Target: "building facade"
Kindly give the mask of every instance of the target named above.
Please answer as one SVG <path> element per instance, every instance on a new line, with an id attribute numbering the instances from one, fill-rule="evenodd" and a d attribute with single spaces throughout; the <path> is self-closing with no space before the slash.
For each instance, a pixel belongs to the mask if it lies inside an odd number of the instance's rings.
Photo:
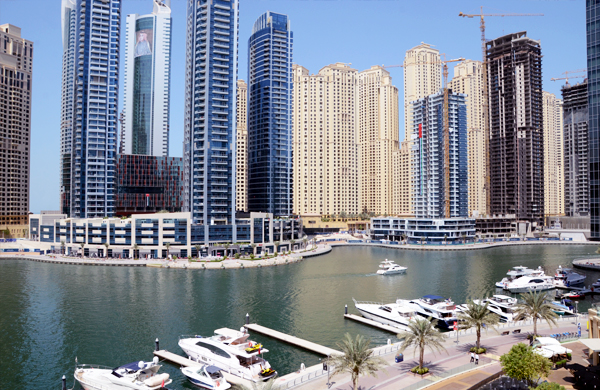
<path id="1" fill-rule="evenodd" d="M 468 181 L 469 193 L 468 214 L 473 217 L 487 215 L 486 172 L 487 159 L 486 155 L 485 128 L 483 112 L 484 101 L 483 88 L 483 73 L 481 61 L 466 60 L 454 66 L 454 76 L 449 85 L 453 92 L 466 95 L 467 128 L 468 150 Z"/>
<path id="2" fill-rule="evenodd" d="M 210 231 L 213 226 L 226 225 L 221 228 L 236 242 L 235 215 L 235 184 L 236 96 L 238 25 L 238 10 L 239 2 L 235 0 L 187 0 L 187 11 L 186 72 L 184 119 L 184 211 L 191 212 L 194 223 L 202 226 L 206 237 L 210 237 Z"/>
<path id="3" fill-rule="evenodd" d="M 360 212 L 373 212 L 380 215 L 392 213 L 393 205 L 392 153 L 399 149 L 399 124 L 398 101 L 398 88 L 392 85 L 392 79 L 388 71 L 380 66 L 373 66 L 369 69 L 358 73 L 358 104 L 357 113 L 360 179 L 361 201 Z"/>
<path id="4" fill-rule="evenodd" d="M 565 216 L 572 217 L 589 216 L 589 202 L 588 149 L 588 96 L 587 79 L 583 82 L 575 85 L 566 85 L 562 87 L 563 107 L 563 129 L 564 151 L 564 188 Z"/>
<path id="5" fill-rule="evenodd" d="M 72 112 L 71 143 L 65 147 L 61 146 L 64 152 L 71 151 L 70 183 L 66 186 L 64 180 L 61 186 L 61 192 L 70 187 L 70 198 L 61 202 L 61 207 L 66 201 L 70 203 L 70 216 L 78 218 L 112 216 L 115 211 L 115 178 L 117 143 L 118 94 L 121 0 L 96 1 L 66 0 L 63 3 L 63 91 L 73 88 L 74 93 L 72 100 Z M 71 109 L 66 107 L 72 99 L 63 93 L 63 113 Z M 71 49 L 71 43 L 74 50 L 73 61 L 64 61 L 65 56 Z M 61 126 L 62 138 L 68 138 L 69 125 Z M 65 158 L 60 172 L 65 172 Z"/>
<path id="6" fill-rule="evenodd" d="M 290 28 L 290 22 L 287 16 L 268 11 L 256 20 L 248 44 L 249 57 L 248 82 L 248 210 L 258 212 L 268 212 L 279 216 L 290 215 L 292 211 L 292 79 L 293 34 Z"/>
<path id="7" fill-rule="evenodd" d="M 557 99 L 554 94 L 544 91 L 543 94 L 543 126 L 544 132 L 543 136 L 544 146 L 544 197 L 545 216 L 564 215 L 565 210 L 564 195 L 564 167 L 563 138 L 563 103 L 561 99 Z"/>
<path id="8" fill-rule="evenodd" d="M 153 13 L 146 15 L 131 14 L 126 17 L 124 84 L 124 154 L 163 156 L 168 156 L 169 150 L 170 89 L 171 49 L 171 15 L 170 0 L 152 0 L 153 6 Z"/>
<path id="9" fill-rule="evenodd" d="M 343 63 L 335 63 L 322 68 L 318 74 L 310 75 L 308 69 L 293 64 L 293 214 L 298 215 L 322 215 L 357 214 L 361 212 L 360 207 L 359 174 L 357 138 L 357 93 L 358 71 Z"/>
<path id="10" fill-rule="evenodd" d="M 237 124 L 236 129 L 236 149 L 237 153 L 236 168 L 236 211 L 248 212 L 248 136 L 247 125 L 247 84 L 242 80 L 237 80 L 236 120 Z"/>
<path id="11" fill-rule="evenodd" d="M 436 245 L 455 245 L 471 243 L 475 240 L 476 232 L 475 227 L 476 219 L 464 218 L 436 219 L 428 218 L 415 218 L 379 217 L 371 219 L 371 238 L 374 240 L 380 240 L 389 241 L 396 244 L 404 240 L 409 244 Z"/>
<path id="12" fill-rule="evenodd" d="M 487 66 L 489 102 L 490 134 L 489 150 L 490 166 L 490 214 L 495 215 L 514 214 L 518 220 L 528 220 L 535 226 L 543 225 L 544 200 L 543 123 L 542 100 L 542 58 L 540 42 L 527 37 L 525 32 L 518 32 L 487 41 Z"/>
<path id="13" fill-rule="evenodd" d="M 116 216 L 128 216 L 133 214 L 152 213 L 162 211 L 181 212 L 183 204 L 183 158 L 163 157 L 140 155 L 124 155 L 118 155 L 116 175 Z"/>
<path id="14" fill-rule="evenodd" d="M 413 102 L 412 112 L 415 138 L 412 147 L 411 160 L 413 176 L 412 181 L 414 205 L 413 210 L 417 218 L 468 218 L 467 133 L 467 125 L 465 95 L 448 92 L 448 126 L 449 132 L 447 141 L 444 135 L 444 91 Z"/>
<path id="15" fill-rule="evenodd" d="M 594 88 L 588 88 L 588 110 L 589 114 L 588 125 L 588 140 L 589 194 L 590 228 L 590 239 L 595 241 L 600 240 L 600 121 L 600 92 Z M 586 0 L 586 27 L 587 59 L 588 85 L 596 85 L 596 81 L 600 81 L 600 75 L 598 71 L 600 67 L 600 1 L 596 0 Z"/>
<path id="16" fill-rule="evenodd" d="M 0 128 L 0 160 L 2 168 L 0 172 L 0 230 L 9 230 L 12 236 L 23 230 L 16 225 L 26 228 L 29 210 L 30 168 L 31 105 L 32 89 L 32 74 L 33 42 L 22 38 L 20 28 L 9 24 L 0 25 L 0 95 Z"/>
<path id="17" fill-rule="evenodd" d="M 402 141 L 400 149 L 392 151 L 392 183 L 393 187 L 392 206 L 392 214 L 398 216 L 412 216 L 411 193 L 411 179 L 410 175 L 411 171 L 411 156 L 410 141 Z"/>

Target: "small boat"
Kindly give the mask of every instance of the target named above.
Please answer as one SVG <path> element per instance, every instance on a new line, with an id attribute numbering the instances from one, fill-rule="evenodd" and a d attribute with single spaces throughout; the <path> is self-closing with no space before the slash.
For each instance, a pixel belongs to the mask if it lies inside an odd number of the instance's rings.
<path id="1" fill-rule="evenodd" d="M 223 390 L 229 389 L 232 386 L 224 379 L 220 368 L 212 365 L 204 365 L 200 367 L 182 367 L 181 370 L 182 374 L 193 384 L 203 388 L 212 390 L 216 389 Z"/>
<path id="2" fill-rule="evenodd" d="M 567 288 L 583 284 L 585 280 L 586 276 L 575 272 L 571 269 L 567 268 L 563 268 L 559 264 L 559 267 L 556 271 L 553 282 L 556 287 L 563 288 Z"/>
<path id="3" fill-rule="evenodd" d="M 562 295 L 563 300 L 564 299 L 584 299 L 586 294 L 580 291 L 572 291 L 570 292 Z"/>
<path id="4" fill-rule="evenodd" d="M 575 314 L 573 302 L 569 299 L 562 299 L 560 303 L 558 302 L 547 302 L 552 306 L 552 310 L 557 314 L 562 315 L 573 315 Z"/>
<path id="5" fill-rule="evenodd" d="M 377 271 L 377 274 L 382 275 L 398 274 L 405 273 L 407 269 L 407 268 L 396 264 L 395 262 L 387 259 L 384 259 L 379 266 L 380 270 Z"/>
<path id="6" fill-rule="evenodd" d="M 75 380 L 86 390 L 152 390 L 167 389 L 163 386 L 170 384 L 172 381 L 167 373 L 157 374 L 161 366 L 158 363 L 158 357 L 155 357 L 152 362 L 135 362 L 113 368 L 95 365 L 78 365 L 74 374 Z"/>

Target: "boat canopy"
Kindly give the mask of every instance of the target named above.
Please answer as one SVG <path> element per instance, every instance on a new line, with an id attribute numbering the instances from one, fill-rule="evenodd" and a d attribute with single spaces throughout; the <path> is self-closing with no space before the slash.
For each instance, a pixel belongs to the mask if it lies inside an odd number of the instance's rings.
<path id="1" fill-rule="evenodd" d="M 427 299 L 434 300 L 444 301 L 445 299 L 445 298 L 441 296 L 431 295 L 426 295 L 422 297 Z"/>
<path id="2" fill-rule="evenodd" d="M 210 374 L 214 374 L 217 373 L 222 370 L 222 369 L 216 366 L 212 365 L 206 367 L 206 371 Z"/>
<path id="3" fill-rule="evenodd" d="M 126 364 L 118 367 L 113 370 L 114 371 L 118 370 L 119 369 L 125 369 L 133 371 L 137 371 L 140 370 L 139 363 L 140 362 L 134 362 L 132 363 Z"/>

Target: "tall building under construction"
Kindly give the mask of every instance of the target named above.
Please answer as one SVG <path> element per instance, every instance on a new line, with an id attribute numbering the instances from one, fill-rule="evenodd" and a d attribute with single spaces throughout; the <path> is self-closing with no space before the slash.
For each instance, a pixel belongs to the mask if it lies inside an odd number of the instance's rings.
<path id="1" fill-rule="evenodd" d="M 540 42 L 527 37 L 525 31 L 506 35 L 487 42 L 488 82 L 490 125 L 490 214 L 514 214 L 518 220 L 526 220 L 539 224 L 543 224 L 544 208 L 543 114 L 542 109 L 542 59 Z"/>

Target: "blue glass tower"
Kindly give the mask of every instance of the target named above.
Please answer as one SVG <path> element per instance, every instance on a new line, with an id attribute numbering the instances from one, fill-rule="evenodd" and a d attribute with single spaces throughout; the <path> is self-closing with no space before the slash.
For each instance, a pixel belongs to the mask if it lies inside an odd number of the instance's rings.
<path id="1" fill-rule="evenodd" d="M 117 129 L 118 81 L 120 37 L 121 0 L 71 0 L 63 2 L 63 27 L 67 24 L 76 29 L 75 34 L 67 34 L 68 29 L 63 29 L 64 39 L 68 43 L 64 49 L 73 50 L 73 61 L 64 61 L 63 68 L 63 89 L 73 89 L 72 99 L 63 90 L 63 110 L 68 109 L 64 106 L 72 104 L 72 126 L 62 120 L 63 152 L 70 151 L 70 216 L 78 218 L 87 218 L 111 216 L 115 213 L 115 180 Z M 62 155 L 63 166 L 69 159 Z M 62 186 L 68 185 L 66 179 Z"/>
<path id="2" fill-rule="evenodd" d="M 191 212 L 195 224 L 205 225 L 205 237 L 208 237 L 213 225 L 235 225 L 235 157 L 237 56 L 238 34 L 238 0 L 187 0 L 186 80 L 185 87 L 184 152 L 184 210 Z M 232 238 L 235 242 L 235 227 L 231 231 Z"/>
<path id="3" fill-rule="evenodd" d="M 248 211 L 266 212 L 281 216 L 292 214 L 292 55 L 293 35 L 290 29 L 290 23 L 287 16 L 271 12 L 267 12 L 258 18 L 254 25 L 249 43 L 248 123 Z"/>
<path id="4" fill-rule="evenodd" d="M 600 78 L 600 0 L 586 0 L 586 7 L 587 63 L 588 81 L 588 110 L 589 114 L 588 133 L 589 189 L 590 233 L 590 239 L 597 241 L 600 240 L 600 145 L 599 141 L 600 135 L 600 124 L 599 120 L 600 108 L 600 90 L 596 87 Z"/>

